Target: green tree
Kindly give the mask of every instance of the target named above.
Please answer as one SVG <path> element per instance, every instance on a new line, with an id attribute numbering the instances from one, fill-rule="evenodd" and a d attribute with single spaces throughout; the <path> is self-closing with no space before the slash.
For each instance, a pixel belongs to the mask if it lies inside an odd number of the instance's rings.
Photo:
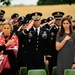
<path id="1" fill-rule="evenodd" d="M 2 3 L 2 5 L 6 5 L 7 6 L 11 5 L 11 0 L 0 0 L 0 3 Z"/>
<path id="2" fill-rule="evenodd" d="M 72 5 L 70 4 L 75 3 L 75 0 L 38 0 L 37 5 L 47 5 L 60 4 L 69 4 Z"/>
<path id="3" fill-rule="evenodd" d="M 61 0 L 62 4 L 65 3 L 63 4 L 67 4 L 72 5 L 70 4 L 75 3 L 75 0 Z"/>

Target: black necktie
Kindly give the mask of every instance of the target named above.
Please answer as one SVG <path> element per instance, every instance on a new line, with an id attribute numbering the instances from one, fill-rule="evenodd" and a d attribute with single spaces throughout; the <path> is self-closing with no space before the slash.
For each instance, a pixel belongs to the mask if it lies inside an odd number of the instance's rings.
<path id="1" fill-rule="evenodd" d="M 35 32 L 36 30 L 36 37 L 38 35 L 37 31 L 38 33 L 38 29 L 36 28 Z"/>

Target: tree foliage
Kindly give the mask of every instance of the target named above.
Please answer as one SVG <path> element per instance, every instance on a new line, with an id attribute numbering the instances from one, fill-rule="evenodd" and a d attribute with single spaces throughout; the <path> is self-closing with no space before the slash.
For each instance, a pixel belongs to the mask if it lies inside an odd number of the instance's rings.
<path id="1" fill-rule="evenodd" d="M 0 0 L 0 3 L 2 3 L 2 5 L 6 5 L 7 6 L 11 5 L 11 0 Z"/>
<path id="2" fill-rule="evenodd" d="M 38 0 L 37 5 L 48 5 L 61 4 L 67 4 L 72 5 L 70 4 L 75 3 L 75 0 Z"/>
<path id="3" fill-rule="evenodd" d="M 48 5 L 61 4 L 67 4 L 72 5 L 70 4 L 75 3 L 75 0 L 38 0 L 37 5 Z M 11 5 L 11 0 L 0 0 L 0 3 L 2 3 L 2 5 L 6 5 L 7 6 Z"/>
<path id="4" fill-rule="evenodd" d="M 61 2 L 65 4 L 67 4 L 72 5 L 70 4 L 75 3 L 75 0 L 62 0 Z"/>

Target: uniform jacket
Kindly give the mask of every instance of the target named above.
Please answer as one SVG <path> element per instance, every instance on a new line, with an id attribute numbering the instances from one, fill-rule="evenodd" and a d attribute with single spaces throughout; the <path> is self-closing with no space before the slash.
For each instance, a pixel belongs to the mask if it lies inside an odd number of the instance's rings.
<path id="1" fill-rule="evenodd" d="M 40 28 L 39 36 L 37 36 L 33 28 L 33 26 L 29 31 L 25 30 L 19 35 L 19 42 L 22 42 L 19 44 L 18 57 L 19 61 L 22 57 L 23 58 L 25 59 L 21 62 L 26 62 L 27 60 L 27 64 L 30 65 L 36 65 L 36 66 L 40 65 L 44 65 L 44 55 L 46 55 L 50 54 L 50 46 L 51 48 L 50 43 L 50 37 L 48 31 L 43 28 Z"/>

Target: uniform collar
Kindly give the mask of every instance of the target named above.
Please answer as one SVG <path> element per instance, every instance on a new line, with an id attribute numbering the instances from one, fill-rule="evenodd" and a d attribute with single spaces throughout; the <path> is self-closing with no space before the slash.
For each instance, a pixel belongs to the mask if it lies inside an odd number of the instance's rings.
<path id="1" fill-rule="evenodd" d="M 40 29 L 40 27 L 37 28 L 38 31 L 38 35 L 39 35 Z M 36 30 L 36 28 L 34 27 L 33 28 L 35 32 Z"/>

